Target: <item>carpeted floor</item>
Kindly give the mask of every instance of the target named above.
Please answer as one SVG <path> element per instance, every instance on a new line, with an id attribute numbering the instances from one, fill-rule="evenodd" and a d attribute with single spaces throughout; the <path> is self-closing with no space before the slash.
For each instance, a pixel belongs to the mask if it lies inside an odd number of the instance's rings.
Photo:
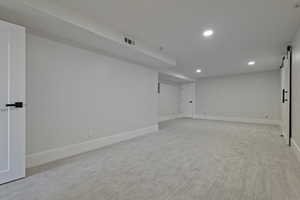
<path id="1" fill-rule="evenodd" d="M 300 200 L 300 165 L 292 151 L 285 144 L 284 140 L 280 137 L 279 128 L 274 126 L 198 120 L 181 119 L 164 122 L 160 124 L 161 131 L 129 141 L 63 160 L 29 170 L 30 176 L 26 179 L 0 186 L 0 200 L 6 200 L 195 200 Z"/>

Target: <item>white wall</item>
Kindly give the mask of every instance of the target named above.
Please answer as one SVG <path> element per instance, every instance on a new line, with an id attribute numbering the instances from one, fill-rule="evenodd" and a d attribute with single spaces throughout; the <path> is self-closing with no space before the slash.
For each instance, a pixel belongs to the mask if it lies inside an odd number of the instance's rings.
<path id="1" fill-rule="evenodd" d="M 77 144 L 86 141 L 110 136 L 124 132 L 152 126 L 157 124 L 158 103 L 157 100 L 157 89 L 158 73 L 153 70 L 140 66 L 80 49 L 69 46 L 28 34 L 27 39 L 27 154 L 31 154 L 62 147 L 72 144 Z"/>
<path id="2" fill-rule="evenodd" d="M 252 73 L 241 75 L 237 75 L 209 78 L 204 78 L 197 81 L 196 88 L 196 114 L 199 116 L 203 116 L 248 119 L 256 119 L 279 120 L 281 119 L 280 106 L 280 71 L 274 71 Z"/>
<path id="3" fill-rule="evenodd" d="M 160 81 L 160 85 L 159 104 L 159 116 L 161 121 L 166 119 L 170 119 L 178 116 L 179 115 L 180 101 L 180 86 L 175 84 L 168 84 L 161 82 Z"/>
<path id="4" fill-rule="evenodd" d="M 299 29 L 297 34 L 293 43 L 293 54 L 292 83 L 292 129 L 293 139 L 300 148 L 300 98 L 300 29 Z"/>

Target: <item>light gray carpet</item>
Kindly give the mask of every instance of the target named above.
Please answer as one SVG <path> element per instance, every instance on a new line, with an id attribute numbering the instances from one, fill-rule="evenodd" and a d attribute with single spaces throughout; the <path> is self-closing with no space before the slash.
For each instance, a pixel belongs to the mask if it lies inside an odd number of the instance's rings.
<path id="1" fill-rule="evenodd" d="M 105 148 L 29 170 L 32 175 L 25 179 L 0 186 L 0 200 L 7 200 L 195 200 L 292 200 L 300 200 L 300 164 L 293 153 L 285 144 L 284 140 L 280 136 L 278 127 L 273 126 L 196 120 L 181 119 L 162 123 L 160 132 L 152 134 Z"/>

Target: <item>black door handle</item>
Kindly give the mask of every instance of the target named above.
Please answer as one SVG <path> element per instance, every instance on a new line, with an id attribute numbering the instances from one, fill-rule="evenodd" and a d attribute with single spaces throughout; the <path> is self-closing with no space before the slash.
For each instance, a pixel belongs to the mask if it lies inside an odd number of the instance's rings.
<path id="1" fill-rule="evenodd" d="M 6 104 L 6 107 L 10 107 L 21 108 L 23 107 L 23 102 L 16 102 L 13 104 Z"/>

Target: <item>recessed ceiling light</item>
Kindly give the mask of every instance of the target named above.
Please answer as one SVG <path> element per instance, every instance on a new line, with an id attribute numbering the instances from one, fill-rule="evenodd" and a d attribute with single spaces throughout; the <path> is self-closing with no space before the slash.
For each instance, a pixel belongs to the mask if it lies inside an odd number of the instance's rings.
<path id="1" fill-rule="evenodd" d="M 249 61 L 248 64 L 250 66 L 252 66 L 256 64 L 256 62 L 254 61 Z"/>
<path id="2" fill-rule="evenodd" d="M 205 37 L 209 37 L 213 35 L 214 33 L 215 32 L 211 29 L 207 29 L 209 30 L 205 30 L 203 33 L 204 38 Z"/>
<path id="3" fill-rule="evenodd" d="M 201 69 L 197 69 L 196 71 L 197 73 L 201 73 L 203 71 Z"/>

